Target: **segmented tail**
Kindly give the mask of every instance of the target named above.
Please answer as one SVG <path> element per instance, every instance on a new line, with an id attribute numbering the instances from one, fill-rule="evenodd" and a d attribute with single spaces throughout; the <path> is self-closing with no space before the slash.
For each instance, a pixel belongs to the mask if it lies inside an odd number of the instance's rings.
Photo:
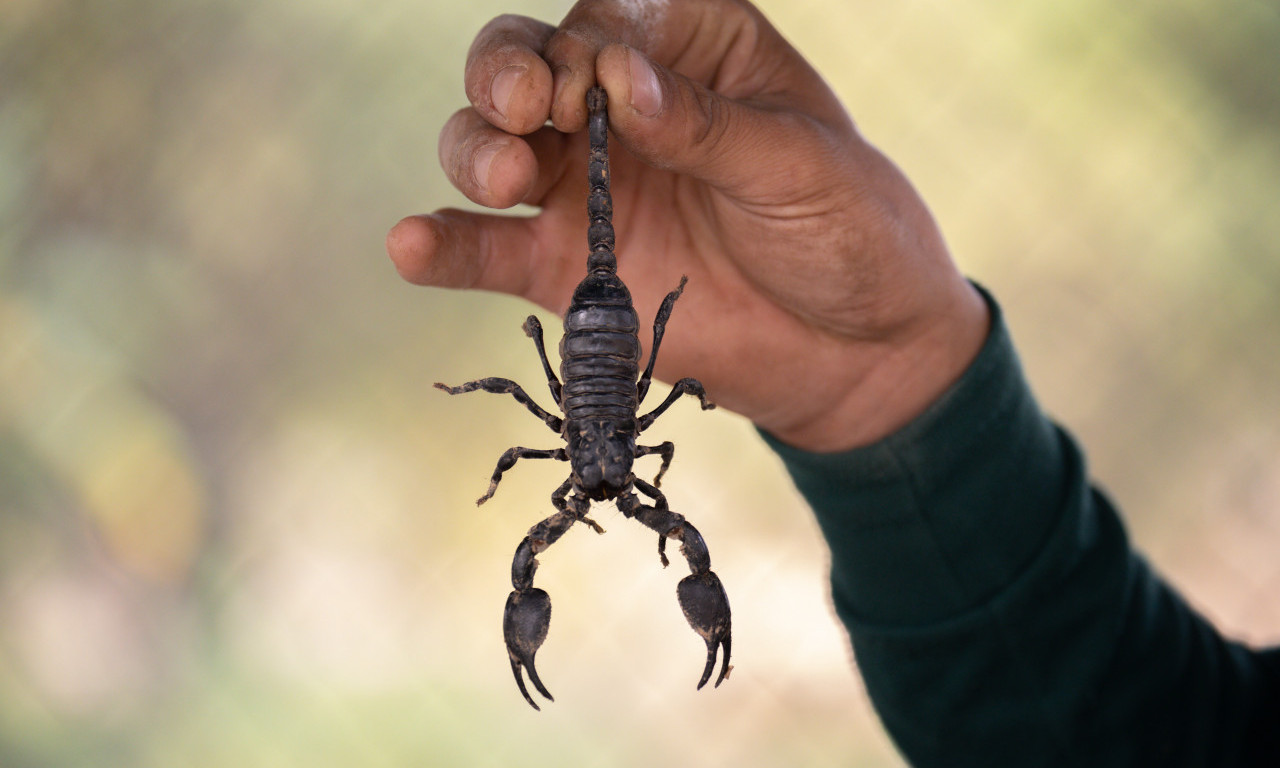
<path id="1" fill-rule="evenodd" d="M 608 126 L 607 109 L 607 95 L 603 88 L 594 85 L 587 93 L 589 142 L 588 177 L 590 188 L 588 199 L 588 214 L 589 218 L 588 243 L 590 250 L 587 267 L 589 271 L 602 271 L 616 272 L 615 235 L 612 223 L 612 203 L 610 189 L 607 135 Z"/>

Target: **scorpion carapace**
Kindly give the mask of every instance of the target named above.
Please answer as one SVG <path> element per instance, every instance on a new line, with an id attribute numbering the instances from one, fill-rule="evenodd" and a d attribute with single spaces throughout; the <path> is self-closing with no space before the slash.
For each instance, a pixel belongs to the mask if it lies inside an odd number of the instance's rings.
<path id="1" fill-rule="evenodd" d="M 653 342 L 647 367 L 640 373 L 639 322 L 628 289 L 617 274 L 608 160 L 606 93 L 594 86 L 587 95 L 589 118 L 588 273 L 575 290 L 564 320 L 564 333 L 560 346 L 560 378 L 555 375 L 545 352 L 542 327 L 536 316 L 529 316 L 522 329 L 533 340 L 547 376 L 550 391 L 564 418 L 544 410 L 515 382 L 502 378 L 486 378 L 451 387 L 438 383 L 434 385 L 454 395 L 478 390 L 511 395 L 564 439 L 567 446 L 553 449 L 511 448 L 500 457 L 480 505 L 493 496 L 504 473 L 523 457 L 568 461 L 571 475 L 550 496 L 556 512 L 532 527 L 516 549 L 512 567 L 512 591 L 504 608 L 503 631 L 514 676 L 523 696 L 534 709 L 540 709 L 526 688 L 522 668 L 541 695 L 553 699 L 534 668 L 534 656 L 548 633 L 551 607 L 548 593 L 532 585 L 540 554 L 580 521 L 602 534 L 604 529 L 588 517 L 591 502 L 613 500 L 626 518 L 633 518 L 658 533 L 658 554 L 664 568 L 668 563 L 665 548 L 668 537 L 678 540 L 692 573 L 678 582 L 677 597 L 688 623 L 706 641 L 707 661 L 697 687 L 701 689 L 712 676 L 719 648 L 724 648 L 717 687 L 730 673 L 731 617 L 727 594 L 713 570 L 703 537 L 682 515 L 672 512 L 658 487 L 673 458 L 674 444 L 639 445 L 636 438 L 685 393 L 699 397 L 703 410 L 714 408 L 697 379 L 680 379 L 663 402 L 644 416 L 637 415 L 650 385 L 653 368 L 667 322 L 688 278 L 665 297 L 655 317 Z M 634 476 L 634 459 L 657 453 L 662 461 L 652 484 Z"/>

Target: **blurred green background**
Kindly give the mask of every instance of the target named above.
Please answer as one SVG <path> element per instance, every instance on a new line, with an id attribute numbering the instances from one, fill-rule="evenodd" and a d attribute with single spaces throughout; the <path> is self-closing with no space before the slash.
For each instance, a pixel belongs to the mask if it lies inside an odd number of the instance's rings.
<path id="1" fill-rule="evenodd" d="M 558 702 L 536 715 L 515 692 L 499 631 L 512 551 L 527 527 L 544 515 L 564 467 L 522 464 L 485 508 L 473 506 L 501 449 L 546 438 L 545 428 L 510 400 L 444 397 L 429 384 L 499 374 L 536 385 L 541 368 L 519 325 L 530 307 L 505 297 L 414 288 L 400 282 L 382 250 L 384 231 L 404 214 L 462 203 L 435 163 L 435 133 L 463 98 L 460 72 L 470 38 L 489 17 L 509 11 L 558 21 L 568 4 L 381 0 L 5 0 L 0 5 L 0 766 L 644 766 L 900 766 L 873 716 L 828 603 L 823 543 L 780 467 L 739 417 L 681 405 L 659 427 L 680 449 L 667 492 L 705 533 L 734 605 L 736 674 L 721 690 L 693 692 L 705 649 L 680 616 L 673 590 L 683 568 L 659 569 L 651 535 L 607 509 L 597 514 L 608 536 L 574 530 L 545 558 L 538 580 L 554 597 L 557 617 L 538 663 Z M 1094 474 L 1125 507 L 1137 541 L 1169 578 L 1227 631 L 1258 643 L 1280 639 L 1280 415 L 1280 251 L 1280 14 L 1271 2 L 857 2 L 769 0 L 762 8 L 832 83 L 866 134 L 901 164 L 931 203 L 963 268 L 1001 297 L 1042 403 L 1089 448 Z"/>

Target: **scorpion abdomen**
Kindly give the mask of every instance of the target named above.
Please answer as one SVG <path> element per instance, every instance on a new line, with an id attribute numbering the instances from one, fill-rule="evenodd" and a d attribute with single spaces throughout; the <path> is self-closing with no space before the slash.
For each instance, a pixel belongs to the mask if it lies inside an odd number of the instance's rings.
<path id="1" fill-rule="evenodd" d="M 568 422 L 592 419 L 606 419 L 622 425 L 635 423 L 638 400 L 636 380 L 638 366 L 632 359 L 601 353 L 571 357 L 566 356 L 561 367 L 563 380 L 563 409 Z M 631 346 L 624 338 L 601 338 L 622 335 L 597 333 L 590 340 L 593 346 L 616 345 L 620 348 Z"/>
<path id="2" fill-rule="evenodd" d="M 565 317 L 564 332 L 560 345 L 563 386 L 563 408 L 568 421 L 604 419 L 621 425 L 634 425 L 638 399 L 637 382 L 641 351 L 638 335 L 639 321 L 628 290 L 615 273 L 602 271 L 588 275 L 578 287 Z"/>

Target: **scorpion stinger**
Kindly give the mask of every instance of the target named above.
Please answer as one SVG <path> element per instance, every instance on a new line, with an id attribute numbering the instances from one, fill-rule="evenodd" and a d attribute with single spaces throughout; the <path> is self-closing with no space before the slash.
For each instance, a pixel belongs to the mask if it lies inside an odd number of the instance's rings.
<path id="1" fill-rule="evenodd" d="M 602 534 L 604 530 L 588 517 L 592 501 L 614 501 L 625 517 L 634 519 L 658 533 L 658 554 L 663 567 L 669 563 L 664 549 L 668 538 L 676 539 L 692 573 L 678 583 L 677 597 L 688 623 L 706 642 L 708 655 L 698 689 L 710 680 L 719 652 L 723 650 L 716 687 L 730 674 L 731 616 L 727 595 L 717 575 L 710 568 L 710 556 L 701 534 L 681 515 L 673 513 L 658 486 L 673 457 L 674 445 L 668 441 L 655 446 L 639 445 L 636 438 L 685 393 L 698 397 L 704 410 L 714 408 L 701 383 L 691 377 L 678 380 L 668 397 L 650 413 L 638 416 L 639 406 L 648 391 L 657 354 L 669 318 L 688 278 L 666 296 L 654 319 L 653 342 L 647 367 L 640 372 L 639 322 L 628 288 L 617 274 L 607 144 L 606 91 L 596 86 L 588 92 L 590 154 L 588 160 L 588 244 L 587 275 L 576 287 L 564 319 L 564 333 L 560 345 L 560 377 L 556 376 L 545 352 L 542 326 L 534 315 L 525 320 L 524 331 L 535 343 L 554 400 L 564 414 L 563 419 L 543 409 L 513 380 L 486 377 L 457 387 L 435 384 L 452 395 L 478 390 L 511 395 L 567 442 L 563 449 L 511 448 L 501 456 L 481 504 L 494 494 L 504 473 L 523 457 L 568 461 L 571 475 L 550 497 L 556 512 L 532 527 L 517 547 L 511 573 L 513 589 L 504 608 L 503 630 L 511 665 L 520 692 L 534 709 L 539 709 L 526 687 L 524 673 L 543 697 L 553 699 L 537 672 L 533 661 L 548 632 L 552 607 L 547 592 L 532 585 L 540 554 L 580 521 Z M 659 454 L 662 462 L 652 484 L 634 476 L 634 459 Z M 636 491 L 654 501 L 652 505 L 642 503 Z"/>

